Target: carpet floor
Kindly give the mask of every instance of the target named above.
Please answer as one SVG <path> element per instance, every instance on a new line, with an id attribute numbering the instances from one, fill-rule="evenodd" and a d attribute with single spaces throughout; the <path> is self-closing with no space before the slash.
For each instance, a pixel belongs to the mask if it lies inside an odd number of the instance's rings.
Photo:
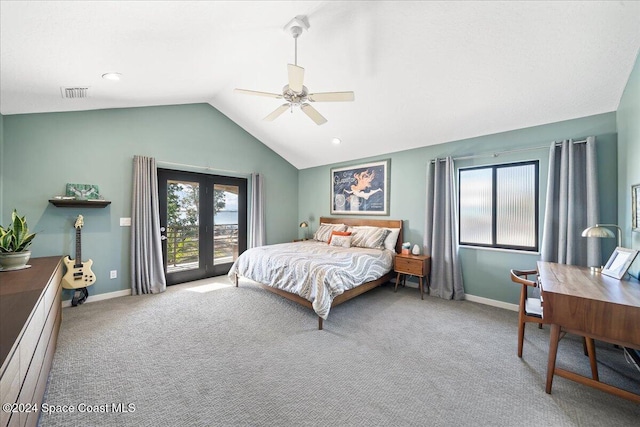
<path id="1" fill-rule="evenodd" d="M 171 287 L 164 294 L 117 298 L 63 309 L 63 321 L 44 402 L 56 409 L 71 408 L 75 412 L 41 413 L 39 426 L 505 426 L 637 426 L 640 422 L 639 405 L 556 376 L 550 396 L 544 392 L 549 331 L 530 324 L 526 332 L 523 359 L 517 358 L 517 313 L 466 301 L 448 301 L 426 296 L 423 302 L 415 288 L 400 288 L 396 294 L 389 283 L 332 309 L 323 331 L 318 331 L 315 313 L 244 280 L 235 289 L 225 276 Z M 597 342 L 600 379 L 640 394 L 640 372 L 624 359 L 621 349 Z M 567 335 L 560 343 L 557 365 L 590 376 L 589 363 L 578 337 Z"/>

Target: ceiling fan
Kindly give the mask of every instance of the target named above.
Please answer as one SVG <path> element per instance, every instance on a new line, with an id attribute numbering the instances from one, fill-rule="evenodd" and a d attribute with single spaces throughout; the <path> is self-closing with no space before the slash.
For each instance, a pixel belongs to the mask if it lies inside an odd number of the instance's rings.
<path id="1" fill-rule="evenodd" d="M 241 89 L 235 89 L 236 93 L 269 97 L 286 100 L 287 102 L 279 107 L 263 119 L 267 121 L 272 121 L 289 109 L 292 113 L 294 107 L 298 107 L 310 118 L 318 125 L 326 123 L 327 119 L 320 114 L 315 108 L 311 106 L 308 102 L 337 102 L 354 101 L 354 92 L 350 91 L 346 92 L 333 92 L 309 93 L 307 87 L 303 85 L 304 73 L 304 68 L 297 65 L 297 39 L 304 30 L 308 30 L 309 26 L 308 21 L 306 16 L 297 16 L 284 27 L 285 31 L 289 31 L 294 38 L 295 48 L 295 53 L 294 64 L 288 64 L 288 84 L 284 86 L 281 94 Z"/>

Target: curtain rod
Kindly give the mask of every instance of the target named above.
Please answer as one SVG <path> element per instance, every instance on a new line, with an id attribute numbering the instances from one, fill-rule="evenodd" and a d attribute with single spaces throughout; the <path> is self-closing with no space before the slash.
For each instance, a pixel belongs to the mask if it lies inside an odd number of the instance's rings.
<path id="1" fill-rule="evenodd" d="M 519 149 L 509 150 L 491 153 L 475 155 L 464 156 L 458 157 L 453 158 L 454 161 L 459 160 L 466 160 L 480 158 L 494 158 L 502 155 L 515 153 L 528 151 L 532 151 L 544 149 L 548 149 L 549 145 L 544 146 L 539 146 Z M 588 142 L 585 138 L 584 140 L 574 141 L 571 143 L 576 144 L 580 144 Z M 560 141 L 555 144 L 557 148 L 557 146 L 561 146 L 562 144 Z M 438 161 L 444 161 L 447 159 L 439 158 Z M 435 164 L 435 159 L 430 161 Z"/>
<path id="2" fill-rule="evenodd" d="M 178 163 L 164 161 L 158 160 L 156 163 L 169 166 L 174 166 L 191 168 L 200 169 L 216 172 L 229 173 L 246 176 L 250 176 L 252 174 L 246 172 L 218 169 L 210 167 L 205 166 L 193 165 Z"/>

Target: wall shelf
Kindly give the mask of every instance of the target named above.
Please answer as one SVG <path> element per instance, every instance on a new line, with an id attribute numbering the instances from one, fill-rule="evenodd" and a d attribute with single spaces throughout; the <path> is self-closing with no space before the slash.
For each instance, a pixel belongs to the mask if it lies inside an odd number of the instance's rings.
<path id="1" fill-rule="evenodd" d="M 101 200 L 76 200 L 54 199 L 49 199 L 49 203 L 50 203 L 57 207 L 76 208 L 104 208 L 110 204 L 111 204 L 111 201 Z"/>

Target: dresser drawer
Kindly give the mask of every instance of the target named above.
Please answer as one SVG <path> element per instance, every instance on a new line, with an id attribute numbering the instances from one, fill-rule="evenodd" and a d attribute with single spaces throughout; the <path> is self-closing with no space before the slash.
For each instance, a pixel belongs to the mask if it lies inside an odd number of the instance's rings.
<path id="1" fill-rule="evenodd" d="M 395 261 L 395 271 L 403 273 L 418 276 L 425 276 L 424 266 L 425 268 L 425 263 L 423 259 L 418 259 L 396 256 Z"/>
<path id="2" fill-rule="evenodd" d="M 41 334 L 45 323 L 45 314 L 44 299 L 42 298 L 34 310 L 19 345 L 20 359 L 20 374 L 23 379 L 26 375 Z"/>
<path id="3" fill-rule="evenodd" d="M 0 381 L 0 403 L 16 403 L 20 389 L 21 382 L 21 378 L 19 374 L 19 351 L 16 351 L 8 364 L 6 369 Z M 10 412 L 0 411 L 0 426 L 6 426 L 12 413 Z M 19 416 L 16 413 L 16 420 Z"/>
<path id="4" fill-rule="evenodd" d="M 51 309 L 52 304 L 56 298 L 57 294 L 61 288 L 60 286 L 63 270 L 61 262 L 57 267 L 53 274 L 50 282 L 45 290 L 44 297 L 45 315 L 47 315 Z"/>

